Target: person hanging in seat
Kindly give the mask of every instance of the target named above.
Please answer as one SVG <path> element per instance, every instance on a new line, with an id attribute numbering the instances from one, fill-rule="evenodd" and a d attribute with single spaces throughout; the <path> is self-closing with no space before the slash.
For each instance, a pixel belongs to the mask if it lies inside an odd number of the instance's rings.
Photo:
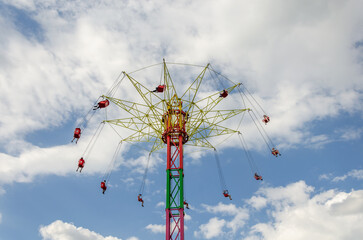
<path id="1" fill-rule="evenodd" d="M 139 194 L 138 197 L 138 201 L 141 202 L 142 205 L 140 206 L 144 207 L 144 202 L 142 198 L 142 194 Z"/>
<path id="2" fill-rule="evenodd" d="M 228 95 L 228 91 L 224 89 L 222 92 L 221 94 L 220 92 L 220 97 L 226 98 Z"/>
<path id="3" fill-rule="evenodd" d="M 255 172 L 254 177 L 256 180 L 260 180 L 263 181 L 263 180 L 262 176 L 261 176 L 256 173 Z"/>
<path id="4" fill-rule="evenodd" d="M 85 162 L 85 161 L 82 156 L 79 160 L 78 165 L 78 167 L 76 171 L 77 172 L 79 168 L 80 170 L 80 174 L 84 166 Z"/>
<path id="5" fill-rule="evenodd" d="M 276 157 L 278 157 L 278 155 L 280 156 L 282 155 L 278 152 L 280 151 L 274 148 L 272 148 L 271 153 Z"/>
<path id="6" fill-rule="evenodd" d="M 165 88 L 165 85 L 161 85 L 157 86 L 155 90 L 151 91 L 153 92 L 157 92 L 160 93 L 164 92 Z"/>
<path id="7" fill-rule="evenodd" d="M 107 108 L 105 107 L 109 106 L 109 100 L 107 99 L 102 101 L 101 101 L 96 104 L 93 108 L 93 110 L 96 110 L 100 108 Z"/>
<path id="8" fill-rule="evenodd" d="M 189 209 L 189 205 L 187 201 L 186 203 L 185 199 L 183 203 L 185 205 L 187 209 Z"/>
<path id="9" fill-rule="evenodd" d="M 105 181 L 101 182 L 101 189 L 104 191 L 102 193 L 104 194 L 107 189 L 106 182 L 106 180 L 103 180 Z"/>
<path id="10" fill-rule="evenodd" d="M 265 115 L 263 115 L 262 123 L 263 121 L 265 124 L 266 126 L 267 124 L 270 120 L 269 116 Z"/>
<path id="11" fill-rule="evenodd" d="M 77 144 L 78 141 L 81 135 L 81 129 L 79 128 L 75 128 L 74 135 L 74 137 L 72 141 L 70 142 L 72 142 L 76 139 L 75 143 Z"/>
<path id="12" fill-rule="evenodd" d="M 224 190 L 223 193 L 224 197 L 229 197 L 230 200 L 232 200 L 231 196 L 228 191 L 229 190 Z"/>

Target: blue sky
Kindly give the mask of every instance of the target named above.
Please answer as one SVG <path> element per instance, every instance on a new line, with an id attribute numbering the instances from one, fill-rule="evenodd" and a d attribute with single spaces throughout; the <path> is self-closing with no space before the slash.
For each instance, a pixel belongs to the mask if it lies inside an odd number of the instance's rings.
<path id="1" fill-rule="evenodd" d="M 272 118 L 265 129 L 283 154 L 278 159 L 271 156 L 251 121 L 243 122 L 242 129 L 256 163 L 264 179 L 263 183 L 255 181 L 237 139 L 233 137 L 218 149 L 224 176 L 233 200 L 225 199 L 221 193 L 215 160 L 211 151 L 185 154 L 185 193 L 191 209 L 186 211 L 186 239 L 348 239 L 363 237 L 363 231 L 360 224 L 363 219 L 363 103 L 362 61 L 363 57 L 362 2 L 358 0 L 336 1 L 211 1 L 207 5 L 202 1 L 147 1 L 140 3 L 133 1 L 73 1 L 2 0 L 0 4 L 0 102 L 0 192 L 0 240 L 27 239 L 56 240 L 61 239 L 130 240 L 163 239 L 165 219 L 165 153 L 152 154 L 151 165 L 144 194 L 145 208 L 140 207 L 137 197 L 148 153 L 139 148 L 124 144 L 112 174 L 108 191 L 103 196 L 99 184 L 120 138 L 109 128 L 105 127 L 81 174 L 75 172 L 77 162 L 98 124 L 104 117 L 102 112 L 97 113 L 77 145 L 70 143 L 76 122 L 89 110 L 99 95 L 104 95 L 122 70 L 128 72 L 163 61 L 191 63 L 201 65 L 212 64 L 213 68 L 235 82 L 242 82 Z M 191 80 L 200 69 L 184 74 L 176 69 L 172 74 L 177 86 L 182 87 L 185 79 Z M 151 87 L 159 83 L 160 71 L 154 70 L 159 74 L 140 74 L 138 79 Z M 137 99 L 127 83 L 118 92 L 120 97 Z M 108 117 L 118 117 L 117 109 L 111 104 Z M 240 108 L 240 103 L 232 100 L 222 106 Z"/>

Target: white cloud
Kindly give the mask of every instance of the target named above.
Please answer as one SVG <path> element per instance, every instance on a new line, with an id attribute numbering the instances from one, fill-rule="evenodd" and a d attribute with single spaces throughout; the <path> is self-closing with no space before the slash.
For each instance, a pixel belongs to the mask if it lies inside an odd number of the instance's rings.
<path id="1" fill-rule="evenodd" d="M 158 202 L 156 205 L 156 207 L 164 207 L 165 206 L 165 202 Z"/>
<path id="2" fill-rule="evenodd" d="M 149 230 L 153 233 L 158 234 L 164 233 L 165 235 L 166 226 L 162 224 L 148 224 L 145 228 Z M 185 214 L 184 219 L 186 221 L 191 220 L 191 216 Z M 174 221 L 172 221 L 171 224 L 171 229 L 174 229 L 176 225 Z M 184 225 L 184 230 L 187 230 L 188 228 L 188 227 Z"/>
<path id="3" fill-rule="evenodd" d="M 240 210 L 233 204 L 224 204 L 220 202 L 217 206 L 211 206 L 203 204 L 202 205 L 208 212 L 215 213 L 220 213 L 228 215 L 234 215 Z"/>
<path id="4" fill-rule="evenodd" d="M 361 138 L 361 137 L 363 130 L 362 128 L 358 129 L 354 128 L 356 129 L 346 129 L 339 131 L 341 134 L 341 138 L 344 140 L 353 140 Z"/>
<path id="5" fill-rule="evenodd" d="M 193 218 L 188 214 L 185 214 L 184 219 L 185 221 L 189 221 Z"/>
<path id="6" fill-rule="evenodd" d="M 0 225 L 2 222 L 2 214 L 0 212 Z"/>
<path id="7" fill-rule="evenodd" d="M 320 239 L 324 240 L 332 239 L 347 240 L 353 237 L 359 237 L 363 236 L 363 230 L 360 223 L 363 219 L 363 190 L 353 190 L 350 192 L 340 192 L 336 190 L 330 190 L 315 192 L 313 187 L 308 185 L 304 181 L 300 181 L 283 187 L 262 187 L 249 199 L 245 201 L 246 205 L 243 208 L 237 207 L 233 204 L 226 205 L 221 203 L 215 206 L 204 205 L 203 207 L 210 213 L 217 215 L 213 217 L 206 223 L 200 225 L 199 230 L 194 232 L 195 237 L 210 239 L 210 238 L 229 239 L 239 239 L 239 235 L 244 239 L 252 240 L 259 239 L 269 240 L 276 239 L 282 240 L 289 239 Z M 262 219 L 258 218 L 258 222 L 248 216 L 257 215 L 267 216 Z M 238 216 L 242 212 L 241 217 L 235 217 L 230 221 L 229 216 Z M 234 231 L 228 231 L 229 228 Z"/>
<path id="8" fill-rule="evenodd" d="M 319 176 L 319 180 L 329 180 L 330 179 L 332 174 L 323 174 Z"/>
<path id="9" fill-rule="evenodd" d="M 252 196 L 248 201 L 247 199 L 247 203 L 257 210 L 261 210 L 260 209 L 265 207 L 267 203 L 267 199 L 263 197 L 259 196 Z"/>
<path id="10" fill-rule="evenodd" d="M 237 207 L 233 204 L 229 204 L 217 203 L 219 204 L 215 206 L 211 206 L 203 204 L 201 205 L 209 212 L 215 214 L 220 214 L 223 216 L 230 216 L 234 217 L 230 220 L 225 220 L 225 226 L 231 230 L 233 234 L 239 229 L 243 227 L 248 219 L 249 215 L 248 210 L 243 208 Z M 209 229 L 207 228 L 205 227 L 205 229 Z"/>
<path id="11" fill-rule="evenodd" d="M 165 225 L 155 224 L 150 224 L 145 227 L 145 228 L 149 230 L 154 233 L 165 233 Z"/>
<path id="12" fill-rule="evenodd" d="M 0 196 L 6 193 L 6 192 L 0 185 Z"/>
<path id="13" fill-rule="evenodd" d="M 300 181 L 295 183 L 287 185 L 286 187 L 266 188 L 260 188 L 257 192 L 258 196 L 263 197 L 259 194 L 265 195 L 268 203 L 274 206 L 274 208 L 279 209 L 287 208 L 288 206 L 301 204 L 306 202 L 310 198 L 310 193 L 314 191 L 314 187 L 308 186 L 304 181 Z M 251 200 L 248 201 L 251 202 Z"/>
<path id="14" fill-rule="evenodd" d="M 259 237 L 266 240 L 273 239 L 323 239 L 348 239 L 359 236 L 363 236 L 363 231 L 359 223 L 363 218 L 363 208 L 362 204 L 363 196 L 363 190 L 353 191 L 349 193 L 339 192 L 331 190 L 325 192 L 319 193 L 314 196 L 306 198 L 302 201 L 296 201 L 296 199 L 291 191 L 291 186 L 286 186 L 287 190 L 289 194 L 277 199 L 275 197 L 270 198 L 272 192 L 276 188 L 272 188 L 267 191 L 261 190 L 261 194 L 265 195 L 267 202 L 272 208 L 267 211 L 270 217 L 270 221 L 263 223 L 259 223 L 253 226 L 250 235 L 251 239 Z M 301 193 L 308 193 L 310 187 L 301 183 L 294 183 L 295 187 L 299 188 Z M 290 202 L 290 205 L 280 204 L 284 202 Z"/>
<path id="15" fill-rule="evenodd" d="M 43 240 L 99 240 L 121 240 L 121 238 L 114 237 L 110 236 L 105 237 L 97 233 L 81 227 L 77 227 L 71 223 L 62 222 L 61 220 L 58 220 L 46 226 L 41 226 L 39 230 Z"/>
<path id="16" fill-rule="evenodd" d="M 199 227 L 199 231 L 195 231 L 194 234 L 195 237 L 202 237 L 207 239 L 211 239 L 212 238 L 217 237 L 223 234 L 223 228 L 226 224 L 226 221 L 223 219 L 218 219 L 217 217 L 213 217 L 215 218 L 210 219 L 208 223 L 200 225 Z"/>
<path id="17" fill-rule="evenodd" d="M 34 1 L 30 0 L 4 0 L 3 2 L 6 4 L 13 5 L 14 7 L 27 9 L 28 10 L 35 10 L 35 6 Z"/>
<path id="18" fill-rule="evenodd" d="M 346 174 L 342 176 L 340 176 L 334 177 L 332 181 L 334 182 L 343 181 L 347 179 L 349 177 L 354 178 L 358 180 L 362 180 L 363 178 L 363 169 L 356 169 L 352 170 Z"/>
<path id="19" fill-rule="evenodd" d="M 90 135 L 85 135 L 81 141 L 76 145 L 72 144 L 43 148 L 32 146 L 22 151 L 19 156 L 12 156 L 4 153 L 0 153 L 0 183 L 25 182 L 32 181 L 33 177 L 40 175 L 53 174 L 63 176 L 69 174 L 76 174 L 75 169 L 77 168 L 78 160 L 82 155 L 85 160 L 85 166 L 81 174 L 92 174 L 98 172 L 105 172 L 108 164 L 111 160 L 117 144 L 120 138 L 114 134 L 112 134 L 110 129 L 104 128 L 103 134 L 108 135 L 107 140 L 102 141 L 98 141 L 91 153 L 89 152 L 83 153 L 91 137 Z M 123 161 L 122 155 L 117 158 L 113 168 L 117 168 Z M 123 145 L 122 150 L 127 153 L 127 146 Z M 105 159 L 109 160 L 105 165 Z"/>
<path id="20" fill-rule="evenodd" d="M 145 152 L 145 155 L 140 156 L 137 158 L 129 158 L 125 161 L 121 165 L 131 169 L 133 170 L 131 171 L 141 174 L 143 174 L 148 163 L 148 154 L 149 153 Z M 153 172 L 158 165 L 164 162 L 161 158 L 161 157 L 156 154 L 152 154 L 150 157 L 149 161 L 148 172 L 149 173 Z"/>

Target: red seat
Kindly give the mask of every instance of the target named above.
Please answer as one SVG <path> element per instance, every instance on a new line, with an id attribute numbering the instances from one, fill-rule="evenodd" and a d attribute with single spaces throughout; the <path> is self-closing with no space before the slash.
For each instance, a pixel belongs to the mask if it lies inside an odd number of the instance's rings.
<path id="1" fill-rule="evenodd" d="M 223 91 L 220 95 L 220 97 L 223 97 L 224 98 L 228 96 L 228 91 L 224 90 Z"/>
<path id="2" fill-rule="evenodd" d="M 84 166 L 85 161 L 83 160 L 85 159 L 81 158 L 78 163 L 78 166 L 81 168 L 85 167 Z"/>
<path id="3" fill-rule="evenodd" d="M 74 138 L 80 138 L 81 133 L 81 129 L 80 128 L 76 128 L 74 132 Z"/>
<path id="4" fill-rule="evenodd" d="M 109 101 L 107 98 L 106 100 L 100 101 L 98 104 L 99 108 L 104 108 L 108 106 L 109 106 Z"/>
<path id="5" fill-rule="evenodd" d="M 165 85 L 160 85 L 156 88 L 157 92 L 163 92 L 165 88 Z"/>

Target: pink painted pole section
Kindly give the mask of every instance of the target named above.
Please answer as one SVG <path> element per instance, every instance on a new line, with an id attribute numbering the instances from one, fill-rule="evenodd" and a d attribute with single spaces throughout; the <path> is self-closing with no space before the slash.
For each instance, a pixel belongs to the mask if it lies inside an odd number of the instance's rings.
<path id="1" fill-rule="evenodd" d="M 171 212 L 170 214 L 170 209 L 166 209 L 166 240 L 170 240 L 170 216 Z"/>
<path id="2" fill-rule="evenodd" d="M 184 209 L 179 209 L 179 211 L 180 217 L 179 215 L 180 221 L 180 240 L 184 240 Z"/>
<path id="3" fill-rule="evenodd" d="M 167 169 L 170 169 L 171 165 L 170 166 L 171 160 L 171 138 L 169 134 L 167 137 Z"/>
<path id="4" fill-rule="evenodd" d="M 170 169 L 171 165 L 171 139 L 170 135 L 167 135 L 167 170 L 171 170 Z M 170 240 L 170 218 L 171 214 L 170 209 L 167 208 L 166 211 L 166 240 Z M 168 200 L 170 197 L 171 196 L 167 196 L 166 204 L 168 205 Z M 167 172 L 167 174 L 169 174 L 168 171 Z M 169 178 L 169 176 L 166 177 Z M 169 191 L 168 189 L 167 192 Z M 171 206 L 166 206 L 169 207 Z M 168 184 L 167 185 L 168 187 Z"/>

